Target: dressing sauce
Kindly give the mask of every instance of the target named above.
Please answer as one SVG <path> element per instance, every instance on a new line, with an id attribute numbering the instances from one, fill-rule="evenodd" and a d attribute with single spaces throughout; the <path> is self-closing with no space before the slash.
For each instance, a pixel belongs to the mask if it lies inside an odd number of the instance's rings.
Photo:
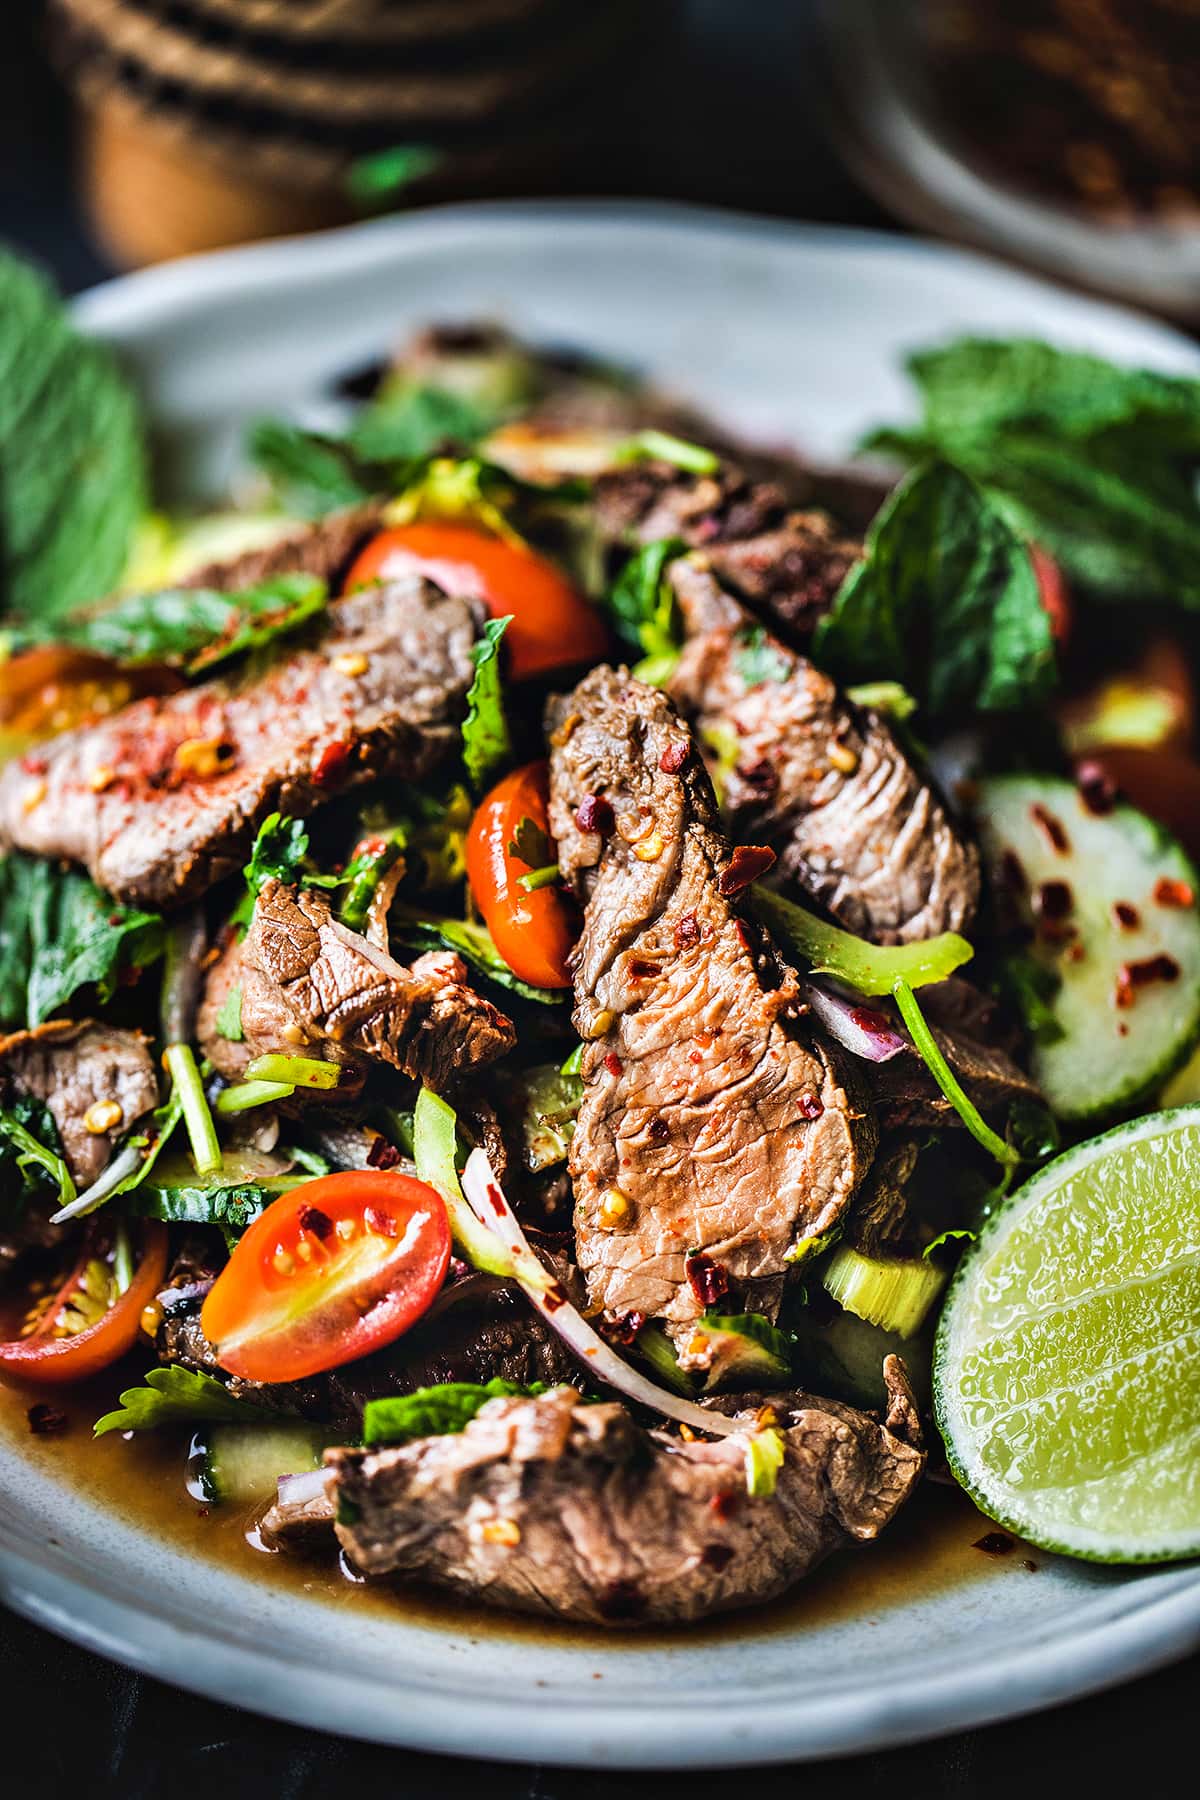
<path id="1" fill-rule="evenodd" d="M 800 1630 L 852 1618 L 868 1618 L 934 1592 L 976 1580 L 996 1569 L 997 1559 L 976 1546 L 994 1527 L 957 1488 L 927 1480 L 881 1539 L 837 1553 L 789 1595 L 771 1605 L 685 1627 L 620 1633 L 505 1614 L 408 1584 L 355 1580 L 342 1571 L 332 1540 L 328 1554 L 267 1553 L 250 1542 L 260 1509 L 200 1504 L 186 1491 L 185 1478 L 191 1431 L 163 1429 L 125 1437 L 115 1432 L 93 1439 L 92 1423 L 115 1404 L 120 1388 L 138 1383 L 141 1367 L 135 1363 L 66 1393 L 0 1385 L 0 1439 L 39 1469 L 89 1493 L 98 1503 L 190 1556 L 235 1568 L 241 1574 L 328 1604 L 479 1636 L 603 1646 L 692 1643 Z M 28 1408 L 44 1401 L 66 1416 L 66 1429 L 42 1436 L 30 1430 Z M 1004 1561 L 1015 1577 L 1027 1579 L 1030 1562 L 1026 1547 L 1014 1542 Z"/>

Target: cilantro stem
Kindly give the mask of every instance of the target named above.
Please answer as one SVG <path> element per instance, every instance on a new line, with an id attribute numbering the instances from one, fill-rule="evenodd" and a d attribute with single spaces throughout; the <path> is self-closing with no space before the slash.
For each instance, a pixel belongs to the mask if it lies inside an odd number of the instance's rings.
<path id="1" fill-rule="evenodd" d="M 916 1048 L 946 1098 L 975 1140 L 1008 1170 L 1020 1160 L 1015 1146 L 1004 1141 L 988 1126 L 957 1080 L 925 1020 L 911 987 L 898 977 L 893 986 L 892 995 Z"/>
<path id="2" fill-rule="evenodd" d="M 193 1052 L 189 1045 L 177 1043 L 166 1046 L 165 1059 L 179 1099 L 197 1173 L 202 1174 L 216 1173 L 222 1166 L 222 1153 Z"/>
<path id="3" fill-rule="evenodd" d="M 295 1090 L 293 1082 L 286 1082 L 254 1079 L 231 1085 L 220 1092 L 216 1100 L 216 1111 L 222 1115 L 231 1115 L 261 1105 L 291 1097 Z"/>
<path id="4" fill-rule="evenodd" d="M 559 879 L 560 872 L 558 863 L 552 863 L 533 870 L 518 879 L 518 884 L 525 892 L 530 893 L 552 885 Z"/>

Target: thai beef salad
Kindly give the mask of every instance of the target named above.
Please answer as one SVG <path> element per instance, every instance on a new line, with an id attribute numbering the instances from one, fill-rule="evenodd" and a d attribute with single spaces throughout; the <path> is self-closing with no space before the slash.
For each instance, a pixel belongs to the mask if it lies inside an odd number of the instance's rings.
<path id="1" fill-rule="evenodd" d="M 118 1364 L 128 1386 L 97 1433 L 179 1432 L 181 1477 L 206 1504 L 258 1519 L 256 1542 L 290 1551 L 338 1541 L 356 1575 L 415 1578 L 506 1607 L 610 1624 L 687 1620 L 778 1595 L 833 1550 L 876 1537 L 929 1473 L 961 1482 L 988 1514 L 1043 1546 L 1113 1561 L 1195 1554 L 1200 1278 L 1197 874 L 1181 841 L 1200 838 L 1193 651 L 1200 586 L 1200 386 L 1026 341 L 964 340 L 914 356 L 921 423 L 877 432 L 857 472 L 825 472 L 744 446 L 620 369 L 530 347 L 487 325 L 435 326 L 344 389 L 339 433 L 271 419 L 254 428 L 233 506 L 199 519 L 151 511 L 136 404 L 107 354 L 75 336 L 36 276 L 10 262 L 0 497 L 6 607 L 0 826 L 1 1373 L 27 1395 L 32 1429 L 53 1433 L 62 1389 Z"/>

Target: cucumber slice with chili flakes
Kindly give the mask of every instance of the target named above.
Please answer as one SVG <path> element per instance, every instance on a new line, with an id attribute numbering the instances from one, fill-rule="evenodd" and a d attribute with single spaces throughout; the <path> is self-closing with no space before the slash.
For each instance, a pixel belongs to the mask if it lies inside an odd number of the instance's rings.
<path id="1" fill-rule="evenodd" d="M 1184 851 L 1160 826 L 1124 803 L 1094 811 L 1078 788 L 1065 779 L 1012 775 L 983 781 L 976 814 L 984 856 L 994 878 L 1032 931 L 1025 965 L 1045 1003 L 1031 1050 L 1033 1070 L 1053 1111 L 1064 1120 L 1090 1120 L 1118 1114 L 1155 1092 L 1186 1059 L 1200 1034 L 1200 881 Z"/>

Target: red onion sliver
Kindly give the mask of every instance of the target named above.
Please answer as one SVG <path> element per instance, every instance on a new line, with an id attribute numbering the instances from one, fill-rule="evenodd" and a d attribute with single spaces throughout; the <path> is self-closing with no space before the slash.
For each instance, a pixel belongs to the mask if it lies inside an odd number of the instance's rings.
<path id="1" fill-rule="evenodd" d="M 859 1058 L 875 1063 L 887 1062 L 909 1047 L 909 1041 L 883 1013 L 863 1004 L 862 999 L 850 1000 L 813 981 L 803 983 L 804 996 L 814 1016 L 833 1039 Z"/>

